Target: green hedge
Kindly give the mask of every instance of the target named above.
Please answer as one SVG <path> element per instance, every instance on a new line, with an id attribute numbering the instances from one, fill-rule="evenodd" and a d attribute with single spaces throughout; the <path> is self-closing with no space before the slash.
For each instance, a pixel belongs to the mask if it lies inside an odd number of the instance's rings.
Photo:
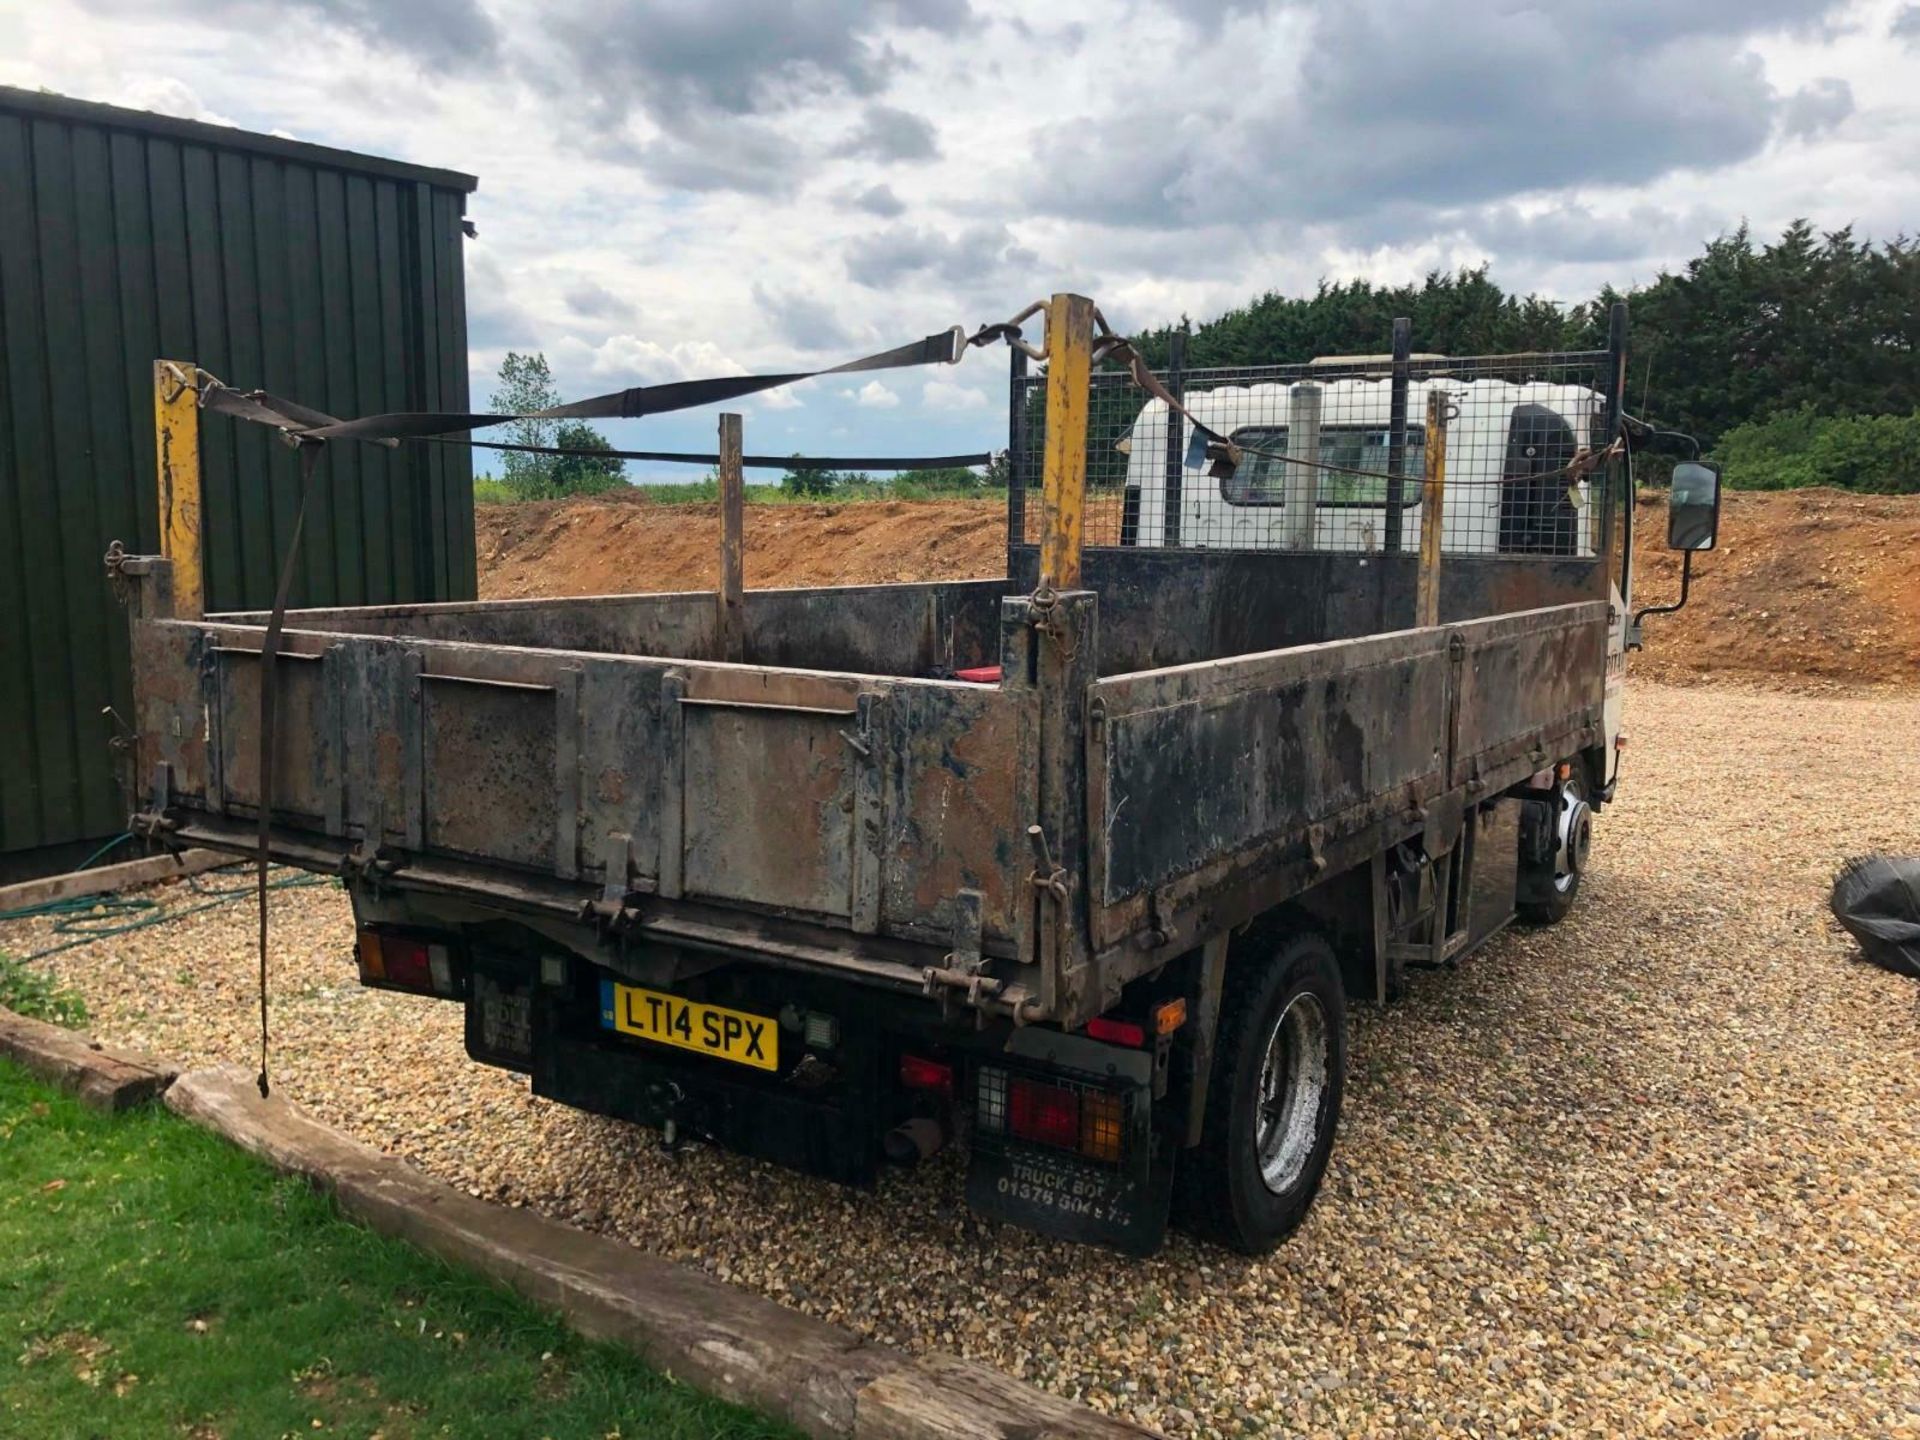
<path id="1" fill-rule="evenodd" d="M 1871 493 L 1920 493 L 1920 411 L 1907 415 L 1821 415 L 1807 407 L 1735 427 L 1724 434 L 1709 458 L 1722 465 L 1726 482 L 1731 488 L 1772 489 L 1829 486 Z"/>

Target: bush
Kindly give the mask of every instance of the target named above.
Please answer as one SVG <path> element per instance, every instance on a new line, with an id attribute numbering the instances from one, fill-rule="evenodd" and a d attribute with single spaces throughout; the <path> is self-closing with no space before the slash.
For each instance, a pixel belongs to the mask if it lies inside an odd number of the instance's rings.
<path id="1" fill-rule="evenodd" d="M 790 496 L 805 498 L 822 498 L 831 494 L 841 481 L 841 477 L 831 470 L 809 467 L 793 464 L 782 477 L 780 484 L 782 491 Z M 802 458 L 796 454 L 793 459 L 797 462 Z"/>
<path id="2" fill-rule="evenodd" d="M 1805 407 L 1734 427 L 1723 436 L 1709 457 L 1721 465 L 1731 488 L 1774 489 L 1828 486 L 1872 493 L 1920 493 L 1920 411 L 1907 415 L 1822 415 Z"/>
<path id="3" fill-rule="evenodd" d="M 897 498 L 910 499 L 969 497 L 982 493 L 987 479 L 981 472 L 963 466 L 900 471 L 892 481 L 892 491 Z"/>
<path id="4" fill-rule="evenodd" d="M 479 477 L 474 480 L 473 489 L 473 496 L 475 505 L 505 504 L 513 502 L 518 498 L 505 482 L 491 477 Z"/>
<path id="5" fill-rule="evenodd" d="M 555 495 L 587 495 L 600 494 L 625 486 L 625 462 L 606 453 L 611 449 L 606 439 L 590 426 L 580 422 L 566 422 L 558 426 L 556 444 L 575 453 L 551 458 L 547 482 L 549 488 Z"/>

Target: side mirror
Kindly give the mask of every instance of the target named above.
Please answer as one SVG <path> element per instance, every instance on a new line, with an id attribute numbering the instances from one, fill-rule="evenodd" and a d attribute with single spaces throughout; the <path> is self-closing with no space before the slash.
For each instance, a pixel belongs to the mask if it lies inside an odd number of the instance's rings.
<path id="1" fill-rule="evenodd" d="M 1717 467 L 1699 462 L 1682 462 L 1673 468 L 1669 499 L 1668 548 L 1685 551 L 1711 551 L 1715 546 L 1721 499 L 1720 472 Z"/>

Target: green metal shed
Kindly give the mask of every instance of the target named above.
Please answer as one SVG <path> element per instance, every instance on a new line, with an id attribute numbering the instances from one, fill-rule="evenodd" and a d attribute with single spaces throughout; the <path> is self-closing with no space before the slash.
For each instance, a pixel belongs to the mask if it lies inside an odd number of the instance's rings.
<path id="1" fill-rule="evenodd" d="M 126 714 L 129 681 L 124 619 L 109 591 L 101 556 L 115 538 L 137 553 L 158 550 L 152 362 L 189 360 L 236 386 L 263 388 L 342 417 L 396 410 L 469 410 L 463 256 L 465 199 L 474 177 L 201 123 L 0 86 L 0 746 L 0 879 L 58 868 L 122 829 L 129 811 L 108 706 Z M 476 586 L 470 457 L 462 446 L 343 447 L 326 462 L 323 499 L 308 517 L 294 602 L 297 606 L 472 599 Z M 202 427 L 207 609 L 269 606 L 278 558 L 291 530 L 296 474 L 292 453 L 267 430 L 208 417 Z"/>

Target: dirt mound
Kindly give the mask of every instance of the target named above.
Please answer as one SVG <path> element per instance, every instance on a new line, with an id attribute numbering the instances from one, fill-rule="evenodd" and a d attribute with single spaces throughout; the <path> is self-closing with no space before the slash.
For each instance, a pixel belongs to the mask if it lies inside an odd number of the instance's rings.
<path id="1" fill-rule="evenodd" d="M 1920 497 L 1871 496 L 1821 489 L 1727 495 L 1719 550 L 1696 557 L 1693 595 L 1686 611 L 1646 621 L 1646 650 L 1633 659 L 1634 673 L 1671 681 L 1720 676 L 1805 686 L 1920 682 Z M 604 499 L 478 508 L 480 591 L 484 599 L 712 588 L 717 582 L 718 512 L 713 504 L 665 505 L 643 499 Z M 994 576 L 1004 573 L 1004 512 L 999 501 L 959 501 L 750 506 L 744 569 L 749 587 L 866 583 Z M 1668 602 L 1678 593 L 1678 557 L 1664 549 L 1665 499 L 1648 495 L 1639 506 L 1637 606 Z"/>
<path id="2" fill-rule="evenodd" d="M 1644 650 L 1633 658 L 1633 673 L 1670 681 L 1716 676 L 1821 684 L 1913 684 L 1920 680 L 1920 497 L 1863 495 L 1831 488 L 1780 492 L 1728 492 L 1716 551 L 1695 556 L 1692 594 L 1686 609 L 1672 616 L 1652 616 L 1644 623 Z M 1643 496 L 1637 518 L 1636 607 L 1669 602 L 1678 595 L 1679 556 L 1665 549 L 1665 498 Z"/>
<path id="3" fill-rule="evenodd" d="M 487 599 L 715 588 L 718 578 L 718 505 L 582 500 L 511 506 L 483 506 L 476 509 L 480 594 Z M 1005 572 L 1005 513 L 998 501 L 865 502 L 836 505 L 753 505 L 748 512 L 744 566 L 748 587 L 878 583 L 1000 575 Z"/>

